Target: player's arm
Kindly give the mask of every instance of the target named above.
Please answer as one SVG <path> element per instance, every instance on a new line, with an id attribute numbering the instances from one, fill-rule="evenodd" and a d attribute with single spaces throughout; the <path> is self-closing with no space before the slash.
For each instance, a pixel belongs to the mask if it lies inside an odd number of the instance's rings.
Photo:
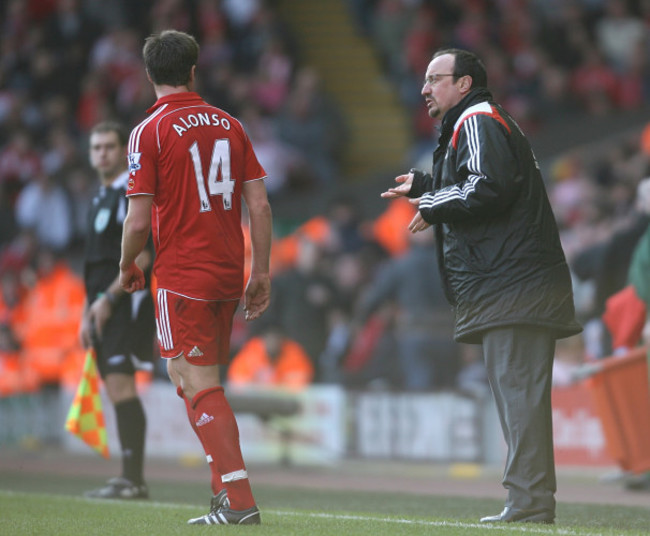
<path id="1" fill-rule="evenodd" d="M 119 283 L 122 289 L 128 292 L 133 292 L 137 290 L 142 290 L 145 286 L 145 280 L 143 270 L 135 263 L 136 259 L 145 248 L 151 227 L 151 209 L 154 197 L 150 195 L 134 195 L 129 197 L 129 208 L 123 225 L 122 248 Z"/>
<path id="2" fill-rule="evenodd" d="M 253 320 L 257 318 L 267 309 L 270 302 L 271 285 L 270 280 L 270 257 L 272 234 L 272 213 L 263 179 L 244 182 L 242 193 L 248 209 L 250 222 L 250 233 L 252 250 L 251 273 L 246 287 L 244 307 L 246 320 Z"/>

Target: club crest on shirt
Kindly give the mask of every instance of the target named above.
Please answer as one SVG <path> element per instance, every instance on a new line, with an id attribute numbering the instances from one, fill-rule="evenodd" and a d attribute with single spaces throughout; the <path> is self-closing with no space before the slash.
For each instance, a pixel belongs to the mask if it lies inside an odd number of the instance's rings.
<path id="1" fill-rule="evenodd" d="M 103 207 L 98 212 L 95 218 L 94 223 L 94 229 L 96 233 L 101 233 L 105 230 L 108 225 L 110 218 L 110 209 Z"/>
<path id="2" fill-rule="evenodd" d="M 138 152 L 133 152 L 128 154 L 128 169 L 130 174 L 132 175 L 141 168 L 140 159 L 142 153 Z"/>

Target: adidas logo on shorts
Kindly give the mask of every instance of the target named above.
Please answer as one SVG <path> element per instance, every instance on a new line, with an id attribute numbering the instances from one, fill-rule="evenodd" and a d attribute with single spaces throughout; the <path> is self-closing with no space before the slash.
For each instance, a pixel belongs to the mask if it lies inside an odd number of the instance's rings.
<path id="1" fill-rule="evenodd" d="M 192 350 L 189 352 L 188 356 L 191 357 L 199 357 L 204 355 L 204 353 L 197 347 L 199 346 L 194 346 Z"/>
<path id="2" fill-rule="evenodd" d="M 199 427 L 207 424 L 213 420 L 214 420 L 214 417 L 209 415 L 205 413 L 203 413 L 196 423 L 196 426 Z"/>

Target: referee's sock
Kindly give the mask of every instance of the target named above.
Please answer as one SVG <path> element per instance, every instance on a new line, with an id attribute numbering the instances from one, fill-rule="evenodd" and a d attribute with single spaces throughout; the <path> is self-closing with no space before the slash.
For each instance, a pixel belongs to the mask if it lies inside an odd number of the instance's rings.
<path id="1" fill-rule="evenodd" d="M 137 485 L 143 484 L 144 449 L 146 428 L 146 419 L 143 407 L 139 396 L 116 403 L 115 408 L 118 432 L 122 451 L 122 476 Z"/>

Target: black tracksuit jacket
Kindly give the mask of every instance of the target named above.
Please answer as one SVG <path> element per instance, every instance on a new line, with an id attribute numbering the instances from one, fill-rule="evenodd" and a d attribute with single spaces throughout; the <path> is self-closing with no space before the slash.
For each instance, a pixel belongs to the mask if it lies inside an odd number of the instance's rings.
<path id="1" fill-rule="evenodd" d="M 481 343 L 483 332 L 492 328 L 522 325 L 551 330 L 556 338 L 571 336 L 582 331 L 575 318 L 571 278 L 561 245 L 558 230 L 536 159 L 525 136 L 512 118 L 499 106 L 493 103 L 489 90 L 479 88 L 472 91 L 443 117 L 438 147 L 434 151 L 432 175 L 414 169 L 414 179 L 409 197 L 420 198 L 419 209 L 424 220 L 436 227 L 439 266 L 446 295 L 456 310 L 455 339 L 460 342 Z"/>

